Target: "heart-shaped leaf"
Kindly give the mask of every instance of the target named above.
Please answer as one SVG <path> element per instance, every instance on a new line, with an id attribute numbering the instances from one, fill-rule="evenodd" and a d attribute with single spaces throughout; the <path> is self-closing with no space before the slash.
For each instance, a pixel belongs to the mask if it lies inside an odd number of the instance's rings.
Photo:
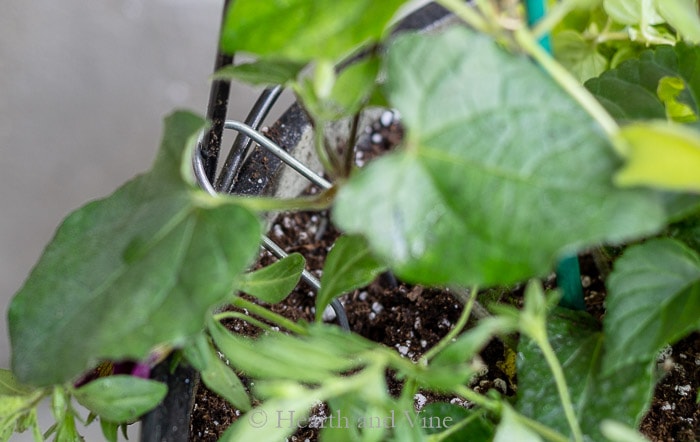
<path id="1" fill-rule="evenodd" d="M 611 180 L 619 162 L 597 124 L 539 68 L 526 58 L 508 53 L 488 37 L 457 27 L 436 35 L 403 35 L 388 49 L 387 88 L 391 104 L 400 111 L 408 133 L 403 150 L 375 160 L 340 189 L 334 209 L 334 220 L 345 232 L 365 235 L 375 253 L 405 280 L 430 284 L 489 285 L 510 283 L 549 272 L 558 258 L 567 252 L 601 241 L 615 242 L 656 231 L 664 220 L 663 209 L 651 193 L 640 190 L 622 190 L 614 187 Z"/>
<path id="2" fill-rule="evenodd" d="M 666 119 L 667 110 L 663 99 L 659 95 L 659 87 L 663 78 L 672 78 L 683 83 L 682 89 L 675 95 L 674 105 L 683 104 L 697 116 L 700 109 L 700 47 L 679 43 L 674 46 L 659 46 L 652 50 L 645 51 L 636 59 L 627 60 L 614 69 L 605 72 L 599 77 L 587 81 L 585 85 L 596 97 L 611 115 L 619 121 L 626 122 L 642 119 Z M 663 98 L 669 98 L 661 90 Z"/>
<path id="3" fill-rule="evenodd" d="M 618 421 L 631 426 L 636 426 L 653 393 L 654 377 L 651 365 L 634 363 L 625 365 L 609 375 L 604 375 L 602 369 L 603 334 L 599 331 L 597 322 L 586 313 L 560 309 L 550 316 L 547 325 L 547 332 L 551 344 L 562 366 L 577 419 L 585 436 L 592 441 L 603 440 L 600 430 L 600 424 L 612 416 Z M 519 345 L 518 372 L 518 394 L 516 410 L 565 435 L 570 432 L 560 401 L 552 375 L 542 353 L 535 343 L 528 339 L 522 339 Z"/>
<path id="4" fill-rule="evenodd" d="M 659 239 L 629 248 L 617 261 L 608 281 L 609 292 L 606 302 L 605 332 L 607 336 L 604 366 L 606 372 L 617 371 L 627 364 L 643 362 L 654 360 L 662 346 L 672 343 L 694 330 L 700 330 L 700 255 L 679 242 L 671 239 Z"/>
<path id="5" fill-rule="evenodd" d="M 204 127 L 202 119 L 190 113 L 176 113 L 167 119 L 162 146 L 152 170 L 128 182 L 109 197 L 89 204 L 71 214 L 61 225 L 27 280 L 11 303 L 9 315 L 13 370 L 20 381 L 38 385 L 59 384 L 70 380 L 102 360 L 143 359 L 157 344 L 180 345 L 203 328 L 207 311 L 231 294 L 234 282 L 257 254 L 261 231 L 260 222 L 255 215 L 229 198 L 209 196 L 194 186 L 189 160 L 197 133 Z"/>

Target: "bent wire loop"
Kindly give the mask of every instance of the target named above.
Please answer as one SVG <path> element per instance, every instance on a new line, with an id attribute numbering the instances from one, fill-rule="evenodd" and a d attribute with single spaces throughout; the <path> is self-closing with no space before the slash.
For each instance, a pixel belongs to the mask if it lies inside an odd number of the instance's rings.
<path id="1" fill-rule="evenodd" d="M 328 189 L 332 187 L 331 183 L 319 175 L 268 138 L 247 124 L 233 120 L 227 120 L 224 124 L 224 128 L 238 131 L 267 150 L 312 183 L 324 189 Z M 217 195 L 217 191 L 207 177 L 202 157 L 200 153 L 202 137 L 204 133 L 201 134 L 192 157 L 192 165 L 195 178 L 200 187 L 213 196 Z M 334 299 L 330 304 L 342 328 L 346 330 L 350 329 L 349 322 L 343 306 L 339 299 Z M 263 234 L 262 247 L 267 250 L 279 259 L 284 259 L 288 255 L 283 249 L 268 237 Z M 320 288 L 320 281 L 304 268 L 300 277 L 317 292 Z"/>

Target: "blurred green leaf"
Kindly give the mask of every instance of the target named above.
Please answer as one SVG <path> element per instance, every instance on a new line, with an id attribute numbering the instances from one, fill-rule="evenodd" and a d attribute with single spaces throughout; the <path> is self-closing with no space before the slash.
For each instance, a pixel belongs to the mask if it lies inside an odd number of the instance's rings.
<path id="1" fill-rule="evenodd" d="M 109 421 L 122 423 L 135 421 L 139 417 L 159 404 L 167 394 L 167 386 L 163 383 L 127 375 L 114 375 L 96 379 L 73 391 L 73 395 L 79 403 L 100 417 Z"/>
<path id="2" fill-rule="evenodd" d="M 698 6 L 695 0 L 654 0 L 654 4 L 659 14 L 674 28 L 678 31 L 685 40 L 695 43 L 700 43 L 700 17 L 698 14 Z"/>
<path id="3" fill-rule="evenodd" d="M 279 85 L 283 85 L 295 79 L 299 73 L 304 68 L 305 63 L 282 60 L 263 59 L 252 62 L 243 63 L 222 68 L 213 75 L 213 79 L 237 80 L 254 85 L 264 85 L 268 86 Z"/>
<path id="4" fill-rule="evenodd" d="M 204 128 L 202 118 L 180 111 L 167 118 L 161 149 L 151 171 L 128 182 L 109 197 L 90 203 L 72 214 L 63 222 L 27 280 L 10 304 L 9 317 L 13 371 L 21 381 L 39 385 L 59 384 L 70 381 L 102 360 L 144 359 L 154 347 L 164 344 L 177 346 L 202 329 L 208 309 L 230 297 L 235 281 L 257 255 L 261 231 L 259 218 L 231 198 L 210 196 L 195 187 L 191 170 L 191 156 L 198 132 Z"/>
<path id="5" fill-rule="evenodd" d="M 595 42 L 584 39 L 581 33 L 571 30 L 566 30 L 554 35 L 553 40 L 553 51 L 558 61 L 582 83 L 591 78 L 599 76 L 607 68 L 608 62 L 606 58 L 598 52 L 597 45 Z"/>
<path id="6" fill-rule="evenodd" d="M 327 256 L 321 280 L 321 287 L 317 295 L 316 304 L 316 320 L 320 320 L 327 305 L 334 299 L 343 294 L 372 282 L 386 268 L 372 256 L 364 238 L 357 236 L 340 236 Z"/>
<path id="7" fill-rule="evenodd" d="M 615 179 L 616 184 L 627 187 L 632 186 L 649 186 L 664 190 L 680 191 L 700 193 L 700 132 L 680 125 L 654 122 L 650 123 L 644 122 L 623 127 L 616 136 L 623 155 L 626 161 L 624 167 L 616 174 Z"/>
<path id="8" fill-rule="evenodd" d="M 238 289 L 263 301 L 272 304 L 278 303 L 288 296 L 298 283 L 305 265 L 305 259 L 300 253 L 294 253 L 272 264 L 253 272 L 243 274 L 240 279 L 238 285 Z"/>
<path id="9" fill-rule="evenodd" d="M 217 347 L 228 359 L 232 366 L 254 377 L 265 379 L 287 379 L 305 382 L 319 382 L 329 378 L 335 374 L 361 366 L 363 361 L 358 354 L 374 348 L 374 344 L 356 335 L 350 334 L 332 326 L 313 325 L 308 328 L 310 334 L 306 336 L 292 336 L 281 333 L 269 333 L 257 339 L 252 339 L 233 334 L 218 322 L 212 321 L 208 328 Z"/>
<path id="10" fill-rule="evenodd" d="M 323 58 L 338 61 L 362 44 L 379 41 L 385 33 L 388 23 L 405 0 L 387 0 L 379 2 L 370 0 L 337 0 L 331 3 L 321 0 L 290 0 L 283 2 L 262 2 L 258 0 L 237 0 L 227 11 L 222 32 L 220 45 L 225 52 L 230 53 L 241 51 L 268 57 L 283 58 L 300 62 Z"/>
<path id="11" fill-rule="evenodd" d="M 515 441 L 522 442 L 543 442 L 543 440 L 538 434 L 534 432 L 519 421 L 515 412 L 506 404 L 503 408 L 500 421 L 496 429 L 496 433 L 493 442 L 511 442 Z"/>
<path id="12" fill-rule="evenodd" d="M 29 386 L 21 384 L 10 370 L 0 369 L 0 396 L 10 395 L 19 396 L 25 395 L 31 392 L 33 388 Z"/>
<path id="13" fill-rule="evenodd" d="M 700 255 L 677 241 L 669 239 L 657 239 L 631 247 L 617 260 L 608 281 L 609 292 L 606 301 L 606 316 L 604 322 L 606 336 L 604 364 L 605 373 L 617 373 L 630 364 L 641 365 L 655 359 L 658 351 L 665 345 L 672 343 L 695 330 L 700 330 Z"/>

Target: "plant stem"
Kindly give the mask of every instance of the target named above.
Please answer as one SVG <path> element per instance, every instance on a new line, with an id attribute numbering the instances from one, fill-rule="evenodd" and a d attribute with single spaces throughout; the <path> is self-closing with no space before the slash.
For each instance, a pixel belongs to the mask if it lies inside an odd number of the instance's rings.
<path id="1" fill-rule="evenodd" d="M 534 59 L 544 70 L 548 72 L 553 79 L 597 121 L 610 139 L 618 132 L 619 126 L 600 103 L 563 67 L 557 62 L 539 45 L 530 31 L 524 27 L 515 31 L 514 35 L 516 40 L 522 49 Z"/>
<path id="2" fill-rule="evenodd" d="M 426 363 L 451 343 L 454 338 L 460 333 L 466 324 L 470 316 L 478 291 L 478 286 L 473 286 L 470 291 L 468 300 L 456 324 L 439 342 L 423 355 L 424 356 L 420 359 Z"/>
<path id="3" fill-rule="evenodd" d="M 583 442 L 583 435 L 575 414 L 575 412 L 562 367 L 554 351 L 545 334 L 544 338 L 533 336 L 538 346 L 540 347 L 553 375 L 554 379 L 560 398 L 565 415 L 573 435 L 575 442 Z"/>
<path id="4" fill-rule="evenodd" d="M 472 7 L 466 3 L 460 0 L 436 0 L 439 4 L 453 12 L 458 17 L 465 22 L 471 27 L 477 31 L 488 34 L 490 27 L 488 22 Z"/>
<path id="5" fill-rule="evenodd" d="M 250 316 L 240 312 L 235 312 L 227 311 L 214 315 L 214 320 L 219 321 L 226 319 L 237 319 L 245 321 L 263 330 L 269 331 L 271 330 L 271 326 Z"/>
<path id="6" fill-rule="evenodd" d="M 247 300 L 239 296 L 232 301 L 232 305 L 248 310 L 251 313 L 278 325 L 294 333 L 301 335 L 308 334 L 305 328 L 292 321 L 265 308 L 253 302 Z"/>
<path id="7" fill-rule="evenodd" d="M 501 406 L 499 401 L 487 397 L 472 390 L 464 385 L 459 385 L 452 389 L 452 392 L 477 405 L 489 411 L 493 412 L 500 413 Z"/>

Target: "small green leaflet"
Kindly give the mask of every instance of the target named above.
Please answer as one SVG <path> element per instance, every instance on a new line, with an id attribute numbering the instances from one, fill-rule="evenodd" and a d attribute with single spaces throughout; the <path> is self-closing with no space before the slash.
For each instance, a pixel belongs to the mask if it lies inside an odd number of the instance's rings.
<path id="1" fill-rule="evenodd" d="M 684 123 L 690 123 L 698 120 L 698 116 L 689 105 L 678 100 L 679 96 L 685 89 L 685 83 L 681 78 L 671 77 L 664 77 L 659 80 L 659 85 L 657 89 L 657 94 L 659 98 L 664 104 L 666 108 L 666 115 L 669 120 Z"/>
<path id="2" fill-rule="evenodd" d="M 625 159 L 625 165 L 615 176 L 615 182 L 621 186 L 651 186 L 663 190 L 692 192 L 700 194 L 700 131 L 695 130 L 675 124 L 668 124 L 664 122 L 645 122 L 630 125 L 623 127 L 616 136 L 618 145 Z"/>
<path id="3" fill-rule="evenodd" d="M 288 296 L 298 283 L 305 265 L 305 260 L 303 256 L 298 253 L 293 253 L 281 260 L 261 269 L 242 275 L 238 284 L 238 289 L 243 292 L 247 293 L 265 302 L 273 304 L 281 301 Z"/>
<path id="4" fill-rule="evenodd" d="M 596 42 L 584 39 L 581 33 L 571 30 L 565 30 L 553 36 L 553 51 L 558 61 L 582 83 L 591 78 L 599 76 L 607 67 L 608 62 L 606 58 L 598 52 Z"/>
<path id="5" fill-rule="evenodd" d="M 78 402 L 97 415 L 109 421 L 121 423 L 132 422 L 146 412 L 152 409 L 160 403 L 167 393 L 167 386 L 159 382 L 126 375 L 114 375 L 96 379 L 73 391 L 74 396 Z"/>
<path id="6" fill-rule="evenodd" d="M 387 70 L 387 94 L 393 107 L 399 110 L 407 131 L 404 149 L 377 159 L 355 175 L 339 191 L 332 214 L 335 222 L 347 233 L 365 235 L 376 257 L 383 261 L 404 280 L 417 283 L 491 286 L 516 282 L 551 271 L 556 260 L 567 251 L 603 241 L 616 242 L 655 232 L 662 225 L 665 215 L 655 196 L 646 190 L 616 189 L 610 181 L 619 161 L 598 125 L 536 65 L 526 58 L 506 52 L 491 39 L 457 26 L 437 35 L 402 34 L 389 48 Z"/>
<path id="7" fill-rule="evenodd" d="M 320 320 L 326 307 L 332 300 L 345 293 L 370 283 L 386 268 L 372 256 L 365 240 L 358 236 L 340 236 L 327 256 L 321 281 L 321 287 L 317 295 L 316 304 L 316 320 Z"/>
<path id="8" fill-rule="evenodd" d="M 700 255 L 679 242 L 671 239 L 657 239 L 629 248 L 616 262 L 607 284 L 609 288 L 604 325 L 606 336 L 606 350 L 603 367 L 606 373 L 618 372 L 627 364 L 638 364 L 654 360 L 659 350 L 665 345 L 672 343 L 695 330 L 700 330 Z"/>
<path id="9" fill-rule="evenodd" d="M 604 336 L 594 318 L 584 312 L 576 312 L 559 308 L 550 315 L 547 325 L 547 332 L 551 344 L 562 366 L 572 400 L 577 419 L 585 436 L 592 441 L 604 440 L 599 430 L 601 422 L 614 416 L 616 420 L 630 426 L 636 426 L 652 396 L 655 379 L 652 364 L 620 364 L 614 372 L 608 375 L 603 372 L 603 344 Z M 540 349 L 529 339 L 521 339 L 518 349 L 518 393 L 516 408 L 519 412 L 548 426 L 564 435 L 568 435 L 570 430 L 564 415 L 554 381 Z M 617 353 L 607 353 L 613 358 L 622 356 L 619 349 Z"/>
<path id="10" fill-rule="evenodd" d="M 257 255 L 261 232 L 260 220 L 247 209 L 237 204 L 233 198 L 212 197 L 195 187 L 191 171 L 190 158 L 197 134 L 205 125 L 201 118 L 189 113 L 177 112 L 166 119 L 162 147 L 151 170 L 125 184 L 109 197 L 88 204 L 70 215 L 61 225 L 27 280 L 10 304 L 9 317 L 13 370 L 20 381 L 37 385 L 59 384 L 70 381 L 102 360 L 144 359 L 151 349 L 159 345 L 178 346 L 202 329 L 207 313 L 212 306 L 224 301 L 234 291 L 234 283 Z"/>
<path id="11" fill-rule="evenodd" d="M 282 3 L 278 2 L 251 0 L 236 0 L 226 13 L 220 44 L 222 49 L 228 53 L 242 51 L 266 57 L 282 58 L 299 62 L 322 58 L 338 61 L 360 45 L 372 42 L 377 42 L 384 36 L 388 23 L 405 0 L 337 0 L 333 2 L 322 0 L 288 0 Z"/>
<path id="12" fill-rule="evenodd" d="M 251 407 L 250 399 L 242 383 L 231 367 L 230 367 L 220 358 L 217 350 L 212 346 L 207 337 L 201 334 L 192 345 L 185 347 L 184 352 L 186 357 L 191 364 L 200 372 L 202 380 L 209 389 L 224 398 L 235 407 L 243 411 L 248 411 Z"/>
<path id="13" fill-rule="evenodd" d="M 697 116 L 700 102 L 700 47 L 686 44 L 681 42 L 674 46 L 659 46 L 653 50 L 648 50 L 641 53 L 638 59 L 631 59 L 622 63 L 616 68 L 605 72 L 599 77 L 590 80 L 585 83 L 586 88 L 598 99 L 613 117 L 622 122 L 627 122 L 643 119 L 665 119 L 667 115 L 667 107 L 663 98 L 668 99 L 668 95 L 659 96 L 659 88 L 664 78 L 672 78 L 683 83 L 682 87 L 676 84 L 681 90 L 675 95 L 673 103 L 685 106 Z"/>

